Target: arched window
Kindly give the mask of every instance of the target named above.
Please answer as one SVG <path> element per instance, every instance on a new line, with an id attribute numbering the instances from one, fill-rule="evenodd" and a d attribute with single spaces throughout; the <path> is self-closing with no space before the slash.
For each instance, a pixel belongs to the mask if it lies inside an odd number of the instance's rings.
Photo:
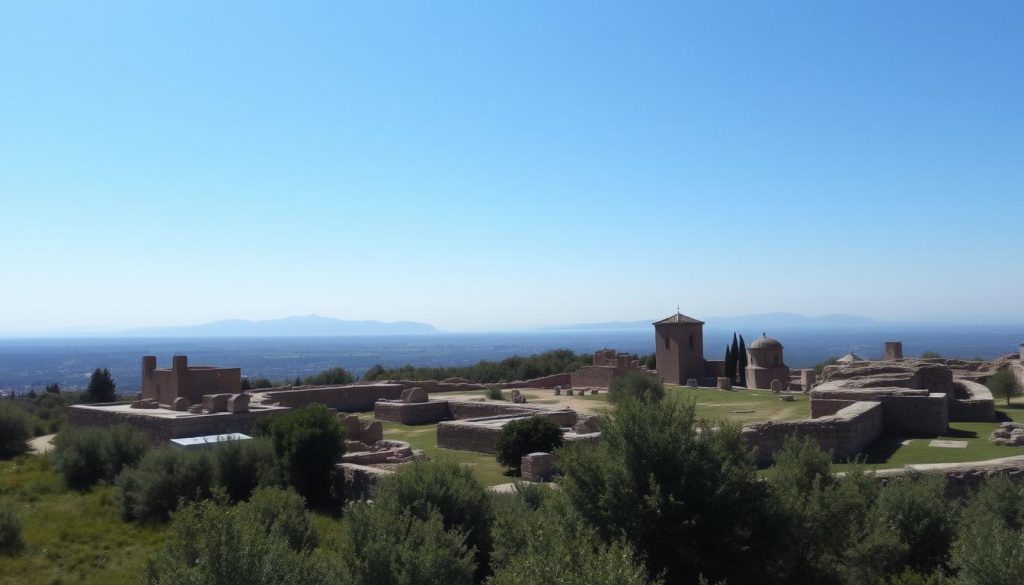
<path id="1" fill-rule="evenodd" d="M 669 337 L 666 336 L 664 339 L 664 349 L 668 350 L 669 348 L 670 350 L 670 341 Z"/>
<path id="2" fill-rule="evenodd" d="M 694 349 L 694 338 L 693 334 L 689 334 L 689 349 L 692 350 Z"/>

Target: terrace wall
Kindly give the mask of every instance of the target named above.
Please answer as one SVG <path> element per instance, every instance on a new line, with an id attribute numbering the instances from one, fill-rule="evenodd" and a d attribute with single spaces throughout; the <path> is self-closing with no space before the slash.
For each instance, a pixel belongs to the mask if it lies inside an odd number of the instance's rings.
<path id="1" fill-rule="evenodd" d="M 792 435 L 810 437 L 817 442 L 822 449 L 832 452 L 834 458 L 844 460 L 857 454 L 883 433 L 883 408 L 881 402 L 861 401 L 842 408 L 832 415 L 811 419 L 792 421 L 776 421 L 756 423 L 744 427 L 742 432 L 749 446 L 755 449 L 755 457 L 760 464 L 770 462 L 776 452 L 781 449 L 787 437 Z"/>

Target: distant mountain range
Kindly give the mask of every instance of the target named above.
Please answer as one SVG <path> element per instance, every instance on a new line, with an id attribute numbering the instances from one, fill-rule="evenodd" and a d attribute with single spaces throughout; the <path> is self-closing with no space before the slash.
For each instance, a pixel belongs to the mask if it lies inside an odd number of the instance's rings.
<path id="1" fill-rule="evenodd" d="M 818 316 L 810 316 L 792 313 L 776 312 L 729 317 L 711 317 L 701 318 L 709 329 L 717 329 L 744 330 L 757 329 L 766 331 L 780 329 L 831 328 L 843 328 L 874 327 L 887 324 L 870 318 L 851 315 L 837 314 Z M 627 330 L 650 329 L 655 319 L 635 321 L 618 321 L 552 326 L 543 328 L 549 331 L 572 331 Z"/>
<path id="2" fill-rule="evenodd" d="M 369 320 L 352 321 L 314 315 L 307 315 L 257 321 L 237 319 L 217 321 L 198 325 L 182 326 L 147 327 L 128 330 L 120 333 L 127 336 L 160 337 L 261 337 L 366 335 L 427 334 L 439 332 L 434 326 L 426 323 L 408 321 L 388 322 Z"/>

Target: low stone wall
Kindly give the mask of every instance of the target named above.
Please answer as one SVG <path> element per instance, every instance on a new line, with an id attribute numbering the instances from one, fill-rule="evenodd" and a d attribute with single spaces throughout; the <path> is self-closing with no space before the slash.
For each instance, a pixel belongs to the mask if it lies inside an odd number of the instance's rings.
<path id="1" fill-rule="evenodd" d="M 883 404 L 883 428 L 885 433 L 917 435 L 939 435 L 946 431 L 949 419 L 947 395 L 940 393 L 931 393 L 923 389 L 894 388 L 886 387 L 860 388 L 837 388 L 834 383 L 825 383 L 815 388 L 811 393 L 811 405 L 812 419 L 833 414 L 843 407 L 857 401 L 877 401 Z"/>
<path id="2" fill-rule="evenodd" d="M 518 381 L 500 384 L 500 388 L 511 389 L 534 388 L 554 388 L 555 386 L 568 387 L 571 383 L 571 373 L 562 373 L 523 381 Z"/>
<path id="3" fill-rule="evenodd" d="M 625 375 L 628 371 L 627 369 L 609 366 L 584 366 L 571 374 L 571 384 L 573 388 L 584 387 L 591 387 L 608 388 L 613 379 Z"/>
<path id="4" fill-rule="evenodd" d="M 792 435 L 812 437 L 822 449 L 832 452 L 834 458 L 844 460 L 857 454 L 883 433 L 883 410 L 881 402 L 863 401 L 849 405 L 830 416 L 794 421 L 776 421 L 756 423 L 744 427 L 742 432 L 749 446 L 755 449 L 755 457 L 760 464 L 770 462 L 776 452 L 781 449 L 787 437 Z"/>
<path id="5" fill-rule="evenodd" d="M 393 380 L 386 382 L 390 384 L 399 384 L 406 388 L 417 387 L 423 388 L 428 393 L 453 392 L 462 392 L 486 389 L 484 385 L 461 380 L 457 382 L 451 381 L 419 380 Z"/>
<path id="6" fill-rule="evenodd" d="M 896 479 L 921 474 L 940 474 L 945 476 L 947 481 L 946 495 L 950 498 L 963 498 L 976 491 L 986 479 L 996 476 L 1005 476 L 1014 481 L 1024 481 L 1024 455 L 976 462 L 933 464 L 912 464 L 899 469 L 878 470 L 874 476 L 880 480 Z"/>
<path id="7" fill-rule="evenodd" d="M 449 401 L 432 401 L 420 403 L 410 403 L 377 401 L 374 407 L 374 415 L 376 419 L 405 424 L 429 424 L 450 418 Z"/>
<path id="8" fill-rule="evenodd" d="M 379 481 L 394 472 L 390 470 L 351 463 L 336 464 L 334 478 L 336 491 L 347 501 L 355 501 L 368 498 Z"/>
<path id="9" fill-rule="evenodd" d="M 218 434 L 239 433 L 248 434 L 259 419 L 287 412 L 287 408 L 267 408 L 253 407 L 250 411 L 243 413 L 177 414 L 179 416 L 168 416 L 165 410 L 143 411 L 137 410 L 131 412 L 115 409 L 126 405 L 74 405 L 67 408 L 67 421 L 69 426 L 84 427 L 109 427 L 124 423 L 144 433 L 156 443 L 164 443 L 173 438 L 183 438 Z"/>
<path id="10" fill-rule="evenodd" d="M 995 420 L 995 403 L 990 390 L 982 384 L 967 380 L 957 379 L 954 383 L 957 396 L 967 396 L 963 398 L 958 397 L 950 401 L 949 408 L 949 418 L 954 421 L 975 422 L 990 422 Z"/>
<path id="11" fill-rule="evenodd" d="M 550 418 L 563 427 L 569 427 L 575 424 L 577 416 L 575 412 L 570 410 L 556 410 L 534 409 L 528 413 L 474 418 L 470 419 L 439 422 L 437 428 L 437 443 L 439 447 L 456 450 L 469 451 L 490 454 L 494 454 L 497 439 L 502 431 L 503 426 L 509 422 L 533 416 L 544 416 Z"/>
<path id="12" fill-rule="evenodd" d="M 316 387 L 279 391 L 270 391 L 261 393 L 265 400 L 282 406 L 296 408 L 312 404 L 322 404 L 330 408 L 349 412 L 368 411 L 373 409 L 378 399 L 398 399 L 407 387 L 401 384 L 382 383 L 360 385 Z"/>

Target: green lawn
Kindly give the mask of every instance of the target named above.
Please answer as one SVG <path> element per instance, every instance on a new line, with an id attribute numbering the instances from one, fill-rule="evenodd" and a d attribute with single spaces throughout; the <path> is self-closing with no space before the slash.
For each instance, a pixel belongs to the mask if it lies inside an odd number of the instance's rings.
<path id="1" fill-rule="evenodd" d="M 744 390 L 725 391 L 703 388 L 693 389 L 684 386 L 666 386 L 668 395 L 696 399 L 697 417 L 712 420 L 729 420 L 743 424 L 754 422 L 772 420 L 796 420 L 810 417 L 810 404 L 808 395 L 794 394 L 795 402 L 781 401 L 779 395 L 763 390 Z"/>
<path id="2" fill-rule="evenodd" d="M 113 500 L 115 489 L 111 486 L 98 486 L 89 492 L 79 493 L 65 488 L 61 478 L 51 468 L 47 458 L 28 455 L 0 462 L 0 497 L 14 502 L 23 521 L 25 549 L 15 557 L 0 556 L 0 584 L 22 585 L 79 583 L 100 585 L 137 583 L 147 558 L 163 544 L 167 530 L 166 526 L 151 527 L 121 522 L 119 508 Z"/>
<path id="3" fill-rule="evenodd" d="M 990 433 L 998 426 L 999 422 L 970 423 L 966 422 L 951 422 L 949 431 L 938 437 L 919 437 L 885 436 L 874 442 L 864 453 L 864 462 L 868 467 L 877 469 L 898 468 L 908 464 L 945 463 L 975 461 L 1020 455 L 1024 455 L 1024 447 L 1011 447 L 994 445 L 989 438 Z M 997 418 L 1001 421 L 1009 420 L 1024 421 L 1024 404 L 1018 404 L 1007 407 L 997 407 Z M 930 447 L 929 442 L 935 438 L 947 440 L 967 441 L 967 448 L 946 448 Z M 848 468 L 850 464 L 835 464 L 835 469 L 840 472 Z"/>
<path id="4" fill-rule="evenodd" d="M 422 449 L 431 460 L 446 458 L 471 467 L 477 476 L 484 485 L 489 486 L 511 482 L 513 478 L 505 474 L 505 468 L 498 464 L 493 455 L 446 449 L 437 446 L 437 424 L 407 425 L 391 422 L 382 421 L 385 439 L 409 442 L 413 448 Z"/>

